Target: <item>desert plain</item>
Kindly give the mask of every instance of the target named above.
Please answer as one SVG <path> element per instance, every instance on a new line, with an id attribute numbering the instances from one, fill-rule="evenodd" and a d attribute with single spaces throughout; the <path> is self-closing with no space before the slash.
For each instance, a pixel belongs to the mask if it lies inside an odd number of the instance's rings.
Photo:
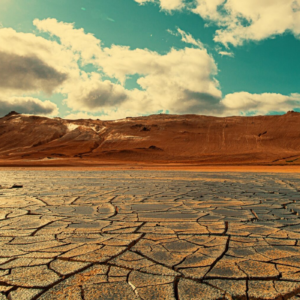
<path id="1" fill-rule="evenodd" d="M 128 170 L 101 171 L 2 170 L 1 175 L 0 270 L 0 281 L 1 299 L 228 299 L 298 299 L 297 295 L 300 291 L 300 264 L 299 175 L 294 173 L 206 172 Z"/>

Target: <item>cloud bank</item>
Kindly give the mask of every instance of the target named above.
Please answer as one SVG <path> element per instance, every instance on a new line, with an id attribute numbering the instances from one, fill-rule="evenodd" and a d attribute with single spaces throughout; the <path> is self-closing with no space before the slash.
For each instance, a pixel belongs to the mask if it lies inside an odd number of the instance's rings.
<path id="1" fill-rule="evenodd" d="M 47 34 L 52 38 L 46 38 L 33 34 L 17 32 L 10 28 L 0 28 L 0 68 L 5 71 L 0 74 L 0 102 L 2 115 L 14 109 L 18 112 L 54 115 L 58 113 L 57 106 L 49 101 L 42 101 L 29 95 L 41 93 L 63 95 L 71 117 L 84 115 L 93 116 L 101 115 L 100 119 L 112 119 L 156 113 L 159 111 L 180 114 L 192 113 L 221 116 L 247 114 L 265 114 L 271 111 L 287 111 L 299 106 L 299 94 L 284 95 L 267 93 L 258 95 L 248 93 L 244 91 L 223 96 L 217 79 L 218 69 L 216 62 L 201 42 L 179 28 L 175 33 L 187 46 L 182 49 L 172 49 L 164 54 L 146 49 L 132 49 L 126 46 L 114 45 L 105 48 L 100 39 L 82 29 L 76 29 L 74 24 L 60 22 L 55 19 L 36 20 L 33 25 L 46 36 Z M 222 5 L 222 1 L 213 0 L 209 2 L 201 1 L 196 8 L 204 14 L 211 12 L 210 18 L 215 18 L 217 23 L 219 11 L 213 12 L 216 4 Z M 126 81 L 133 75 L 137 76 L 136 84 L 138 88 L 126 89 Z M 86 65 L 92 65 L 95 71 L 83 71 Z M 231 52 L 221 50 L 219 54 L 230 56 Z M 199 5 L 208 6 L 202 11 Z M 226 1 L 228 5 L 234 2 Z"/>
<path id="2" fill-rule="evenodd" d="M 0 89 L 5 90 L 37 91 L 44 91 L 49 94 L 53 92 L 53 90 L 64 82 L 67 78 L 67 74 L 59 72 L 54 68 L 46 64 L 47 63 L 35 56 L 22 56 L 11 53 L 4 52 L 0 52 Z"/>
<path id="3" fill-rule="evenodd" d="M 6 97 L 0 95 L 0 115 L 1 117 L 5 115 L 11 111 L 16 111 L 19 113 L 27 114 L 44 115 L 55 115 L 58 113 L 58 109 L 56 105 L 48 100 L 44 101 L 31 97 Z"/>
<path id="4" fill-rule="evenodd" d="M 147 49 L 131 49 L 125 46 L 113 45 L 109 48 L 103 48 L 100 40 L 82 30 L 74 29 L 72 25 L 51 19 L 45 20 L 35 20 L 34 23 L 39 30 L 54 35 L 59 38 L 62 46 L 71 49 L 81 57 L 81 65 L 92 64 L 99 68 L 100 74 L 93 72 L 81 76 L 75 86 L 64 88 L 64 92 L 68 95 L 66 102 L 68 106 L 76 110 L 82 109 L 93 111 L 101 109 L 104 113 L 108 112 L 109 106 L 113 110 L 117 109 L 126 112 L 130 111 L 135 115 L 143 113 L 154 113 L 160 110 L 168 110 L 174 113 L 191 113 L 196 107 L 200 113 L 203 101 L 199 95 L 209 94 L 216 98 L 221 98 L 218 81 L 214 77 L 217 73 L 217 67 L 214 60 L 203 47 L 197 49 L 188 47 L 179 50 L 171 49 L 169 53 L 163 55 Z M 128 77 L 136 74 L 140 76 L 137 82 L 141 89 L 128 90 L 123 87 Z M 189 35 L 179 31 L 183 38 L 192 43 L 200 44 Z M 118 83 L 113 83 L 107 80 L 102 80 L 102 75 L 117 79 Z M 77 43 L 80 41 L 89 41 L 85 43 Z M 185 97 L 187 94 L 196 96 Z"/>

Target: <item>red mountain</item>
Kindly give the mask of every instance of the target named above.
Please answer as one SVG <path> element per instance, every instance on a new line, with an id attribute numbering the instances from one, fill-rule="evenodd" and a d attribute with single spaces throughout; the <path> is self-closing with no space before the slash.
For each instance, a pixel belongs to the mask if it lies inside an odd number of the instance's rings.
<path id="1" fill-rule="evenodd" d="M 93 163 L 118 161 L 128 162 L 167 163 L 212 164 L 300 164 L 300 113 L 292 112 L 279 116 L 231 117 L 220 118 L 196 115 L 167 115 L 163 114 L 144 117 L 129 118 L 113 121 L 89 120 L 69 120 L 23 115 L 13 112 L 0 119 L 0 158 L 2 165 L 14 161 L 21 161 L 34 164 L 49 162 L 60 164 Z"/>

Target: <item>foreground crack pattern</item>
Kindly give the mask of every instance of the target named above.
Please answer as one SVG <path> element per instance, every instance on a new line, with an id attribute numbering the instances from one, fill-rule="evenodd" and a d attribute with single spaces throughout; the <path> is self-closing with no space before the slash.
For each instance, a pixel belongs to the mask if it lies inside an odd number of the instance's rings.
<path id="1" fill-rule="evenodd" d="M 300 190 L 299 175 L 280 174 L 167 172 L 133 171 L 73 172 L 63 171 L 0 171 L 0 299 L 22 300 L 47 299 L 93 300 L 100 299 L 300 299 Z"/>

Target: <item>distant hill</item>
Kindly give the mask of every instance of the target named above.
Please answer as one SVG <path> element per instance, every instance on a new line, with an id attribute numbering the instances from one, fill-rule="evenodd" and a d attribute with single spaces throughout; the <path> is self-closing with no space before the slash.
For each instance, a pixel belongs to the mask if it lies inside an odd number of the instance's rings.
<path id="1" fill-rule="evenodd" d="M 89 120 L 70 120 L 24 115 L 12 112 L 6 116 L 0 119 L 0 160 L 5 162 L 18 161 L 31 162 L 36 165 L 40 162 L 55 161 L 59 164 L 90 162 L 109 162 L 114 161 L 127 162 L 168 163 L 182 163 L 210 165 L 220 164 L 300 164 L 300 113 L 290 112 L 284 115 L 278 116 L 233 117 L 220 118 L 196 115 L 167 115 L 163 114 L 144 117 L 129 118 L 113 121 Z"/>

